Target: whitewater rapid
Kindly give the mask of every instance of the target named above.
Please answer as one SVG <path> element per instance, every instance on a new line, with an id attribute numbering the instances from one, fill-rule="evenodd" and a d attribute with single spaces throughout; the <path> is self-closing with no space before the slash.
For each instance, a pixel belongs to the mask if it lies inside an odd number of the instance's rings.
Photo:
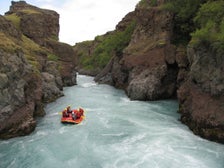
<path id="1" fill-rule="evenodd" d="M 70 168 L 165 168 L 224 168 L 224 145 L 208 141 L 199 137 L 194 135 L 188 128 L 179 121 L 179 114 L 177 113 L 178 105 L 177 101 L 173 100 L 156 101 L 150 102 L 130 101 L 122 90 L 119 90 L 107 85 L 97 84 L 94 82 L 92 77 L 78 75 L 78 85 L 64 88 L 64 92 L 65 96 L 45 106 L 46 116 L 38 119 L 37 127 L 33 133 L 27 136 L 0 141 L 0 168 L 47 168 L 45 167 L 59 168 L 63 167 Z M 74 108 L 83 107 L 86 111 L 86 118 L 80 125 L 67 125 L 60 123 L 60 113 L 68 104 Z"/>

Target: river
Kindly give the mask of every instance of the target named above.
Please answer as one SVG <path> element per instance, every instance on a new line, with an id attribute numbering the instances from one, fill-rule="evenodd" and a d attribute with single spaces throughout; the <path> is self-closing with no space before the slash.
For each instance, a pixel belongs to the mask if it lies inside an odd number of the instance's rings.
<path id="1" fill-rule="evenodd" d="M 176 100 L 169 100 L 148 102 L 134 101 L 130 101 L 123 91 L 119 90 L 107 85 L 97 84 L 94 82 L 92 77 L 78 75 L 78 85 L 64 88 L 64 96 L 45 106 L 46 116 L 42 118 L 38 118 L 38 123 L 34 132 L 27 136 L 0 141 L 0 168 L 99 168 L 224 168 L 224 145 L 208 141 L 192 134 L 190 130 L 178 120 L 180 116 L 177 112 L 178 104 Z M 60 123 L 60 111 L 64 109 L 66 105 L 70 105 L 74 108 L 82 107 L 86 110 L 85 114 L 86 116 L 85 120 L 79 125 L 67 125 Z"/>

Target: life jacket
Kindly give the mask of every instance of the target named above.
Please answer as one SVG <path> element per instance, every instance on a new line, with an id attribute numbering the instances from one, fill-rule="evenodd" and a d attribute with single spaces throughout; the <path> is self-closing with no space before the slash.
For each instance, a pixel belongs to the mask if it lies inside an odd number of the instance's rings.
<path id="1" fill-rule="evenodd" d="M 81 117 L 81 113 L 78 111 L 76 115 L 78 119 L 79 118 Z"/>
<path id="2" fill-rule="evenodd" d="M 79 110 L 81 117 L 84 113 L 84 111 L 81 107 Z"/>
<path id="3" fill-rule="evenodd" d="M 67 113 L 72 113 L 72 110 L 71 109 L 67 107 Z"/>
<path id="4" fill-rule="evenodd" d="M 66 115 L 67 110 L 64 110 L 62 113 L 63 117 L 67 117 L 67 113 Z"/>

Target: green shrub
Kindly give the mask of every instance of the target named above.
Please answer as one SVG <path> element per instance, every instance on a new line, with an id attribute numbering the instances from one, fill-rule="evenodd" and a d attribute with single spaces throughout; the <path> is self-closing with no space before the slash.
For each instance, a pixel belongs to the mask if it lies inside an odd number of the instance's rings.
<path id="1" fill-rule="evenodd" d="M 59 58 L 57 58 L 59 57 L 51 53 L 49 53 L 47 57 L 49 61 L 58 61 Z"/>
<path id="2" fill-rule="evenodd" d="M 148 8 L 152 7 L 157 6 L 157 0 L 141 0 L 137 5 L 138 8 Z"/>
<path id="3" fill-rule="evenodd" d="M 123 50 L 129 43 L 131 39 L 131 36 L 134 30 L 136 24 L 137 23 L 133 22 L 123 31 L 116 31 L 112 33 L 107 35 L 96 47 L 94 50 L 93 55 L 90 62 L 94 63 L 96 66 L 101 68 L 105 67 L 113 55 L 121 55 Z"/>
<path id="4" fill-rule="evenodd" d="M 12 14 L 3 16 L 8 20 L 11 21 L 18 30 L 20 27 L 20 17 L 18 16 L 14 13 Z"/>
<path id="5" fill-rule="evenodd" d="M 22 41 L 21 46 L 26 50 L 28 51 L 26 52 L 31 51 L 37 51 L 44 50 L 40 47 L 42 46 L 40 46 L 32 40 L 24 35 L 22 35 Z"/>
<path id="6" fill-rule="evenodd" d="M 36 10 L 28 9 L 24 9 L 20 11 L 26 14 L 40 14 L 42 13 Z"/>
<path id="7" fill-rule="evenodd" d="M 150 2 L 150 6 L 157 6 L 157 0 L 151 0 Z"/>
<path id="8" fill-rule="evenodd" d="M 20 47 L 19 45 L 15 43 L 14 39 L 9 36 L 8 36 L 2 32 L 0 32 L 0 48 L 7 52 L 13 53 L 15 50 L 20 49 L 21 49 L 21 45 Z"/>
<path id="9" fill-rule="evenodd" d="M 220 0 L 216 1 L 210 1 L 202 5 L 197 14 L 195 18 L 194 17 L 194 22 L 195 22 L 201 27 L 205 26 L 207 23 L 207 22 L 211 20 L 212 21 L 216 24 L 220 24 L 223 18 L 224 14 L 224 2 L 223 0 Z"/>
<path id="10" fill-rule="evenodd" d="M 148 0 L 141 0 L 137 5 L 137 7 L 146 8 L 148 5 L 149 7 Z"/>
<path id="11" fill-rule="evenodd" d="M 197 30 L 191 34 L 192 37 L 191 44 L 196 45 L 203 43 L 209 44 L 210 47 L 219 54 L 222 54 L 224 49 L 224 9 L 224 1 L 220 0 L 216 1 L 210 1 L 202 5 L 193 21 L 197 24 Z"/>
<path id="12" fill-rule="evenodd" d="M 167 10 L 173 13 L 174 13 L 174 26 L 173 31 L 175 32 L 174 37 L 171 42 L 177 45 L 181 44 L 182 45 L 187 45 L 191 38 L 190 33 L 191 33 L 196 30 L 194 29 L 196 28 L 194 23 L 193 20 L 201 4 L 204 3 L 205 0 L 167 0 L 167 2 L 164 6 L 163 4 L 163 9 Z"/>

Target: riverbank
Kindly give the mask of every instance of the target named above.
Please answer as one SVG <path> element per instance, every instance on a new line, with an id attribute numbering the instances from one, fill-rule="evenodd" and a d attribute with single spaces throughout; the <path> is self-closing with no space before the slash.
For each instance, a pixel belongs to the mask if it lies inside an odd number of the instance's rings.
<path id="1" fill-rule="evenodd" d="M 189 167 L 200 168 L 223 168 L 224 162 L 224 146 L 220 144 L 208 141 L 196 136 L 184 125 L 178 120 L 180 116 L 177 112 L 178 106 L 177 101 L 168 100 L 148 102 L 136 101 L 132 101 L 127 97 L 123 91 L 107 85 L 95 83 L 92 77 L 77 75 L 77 82 L 78 85 L 64 88 L 64 96 L 49 104 L 45 108 L 46 114 L 44 118 L 39 118 L 34 132 L 28 136 L 14 138 L 9 140 L 0 141 L 0 161 L 2 168 L 7 166 L 20 168 L 55 167 L 55 168 L 64 167 L 72 168 L 75 164 L 78 167 L 101 167 L 105 168 L 110 167 L 134 167 L 145 168 L 152 167 L 165 168 L 169 167 L 176 168 L 185 168 Z M 79 125 L 65 125 L 60 123 L 60 115 L 57 113 L 62 110 L 68 104 L 72 105 L 72 109 L 80 106 L 86 110 L 86 119 Z"/>

